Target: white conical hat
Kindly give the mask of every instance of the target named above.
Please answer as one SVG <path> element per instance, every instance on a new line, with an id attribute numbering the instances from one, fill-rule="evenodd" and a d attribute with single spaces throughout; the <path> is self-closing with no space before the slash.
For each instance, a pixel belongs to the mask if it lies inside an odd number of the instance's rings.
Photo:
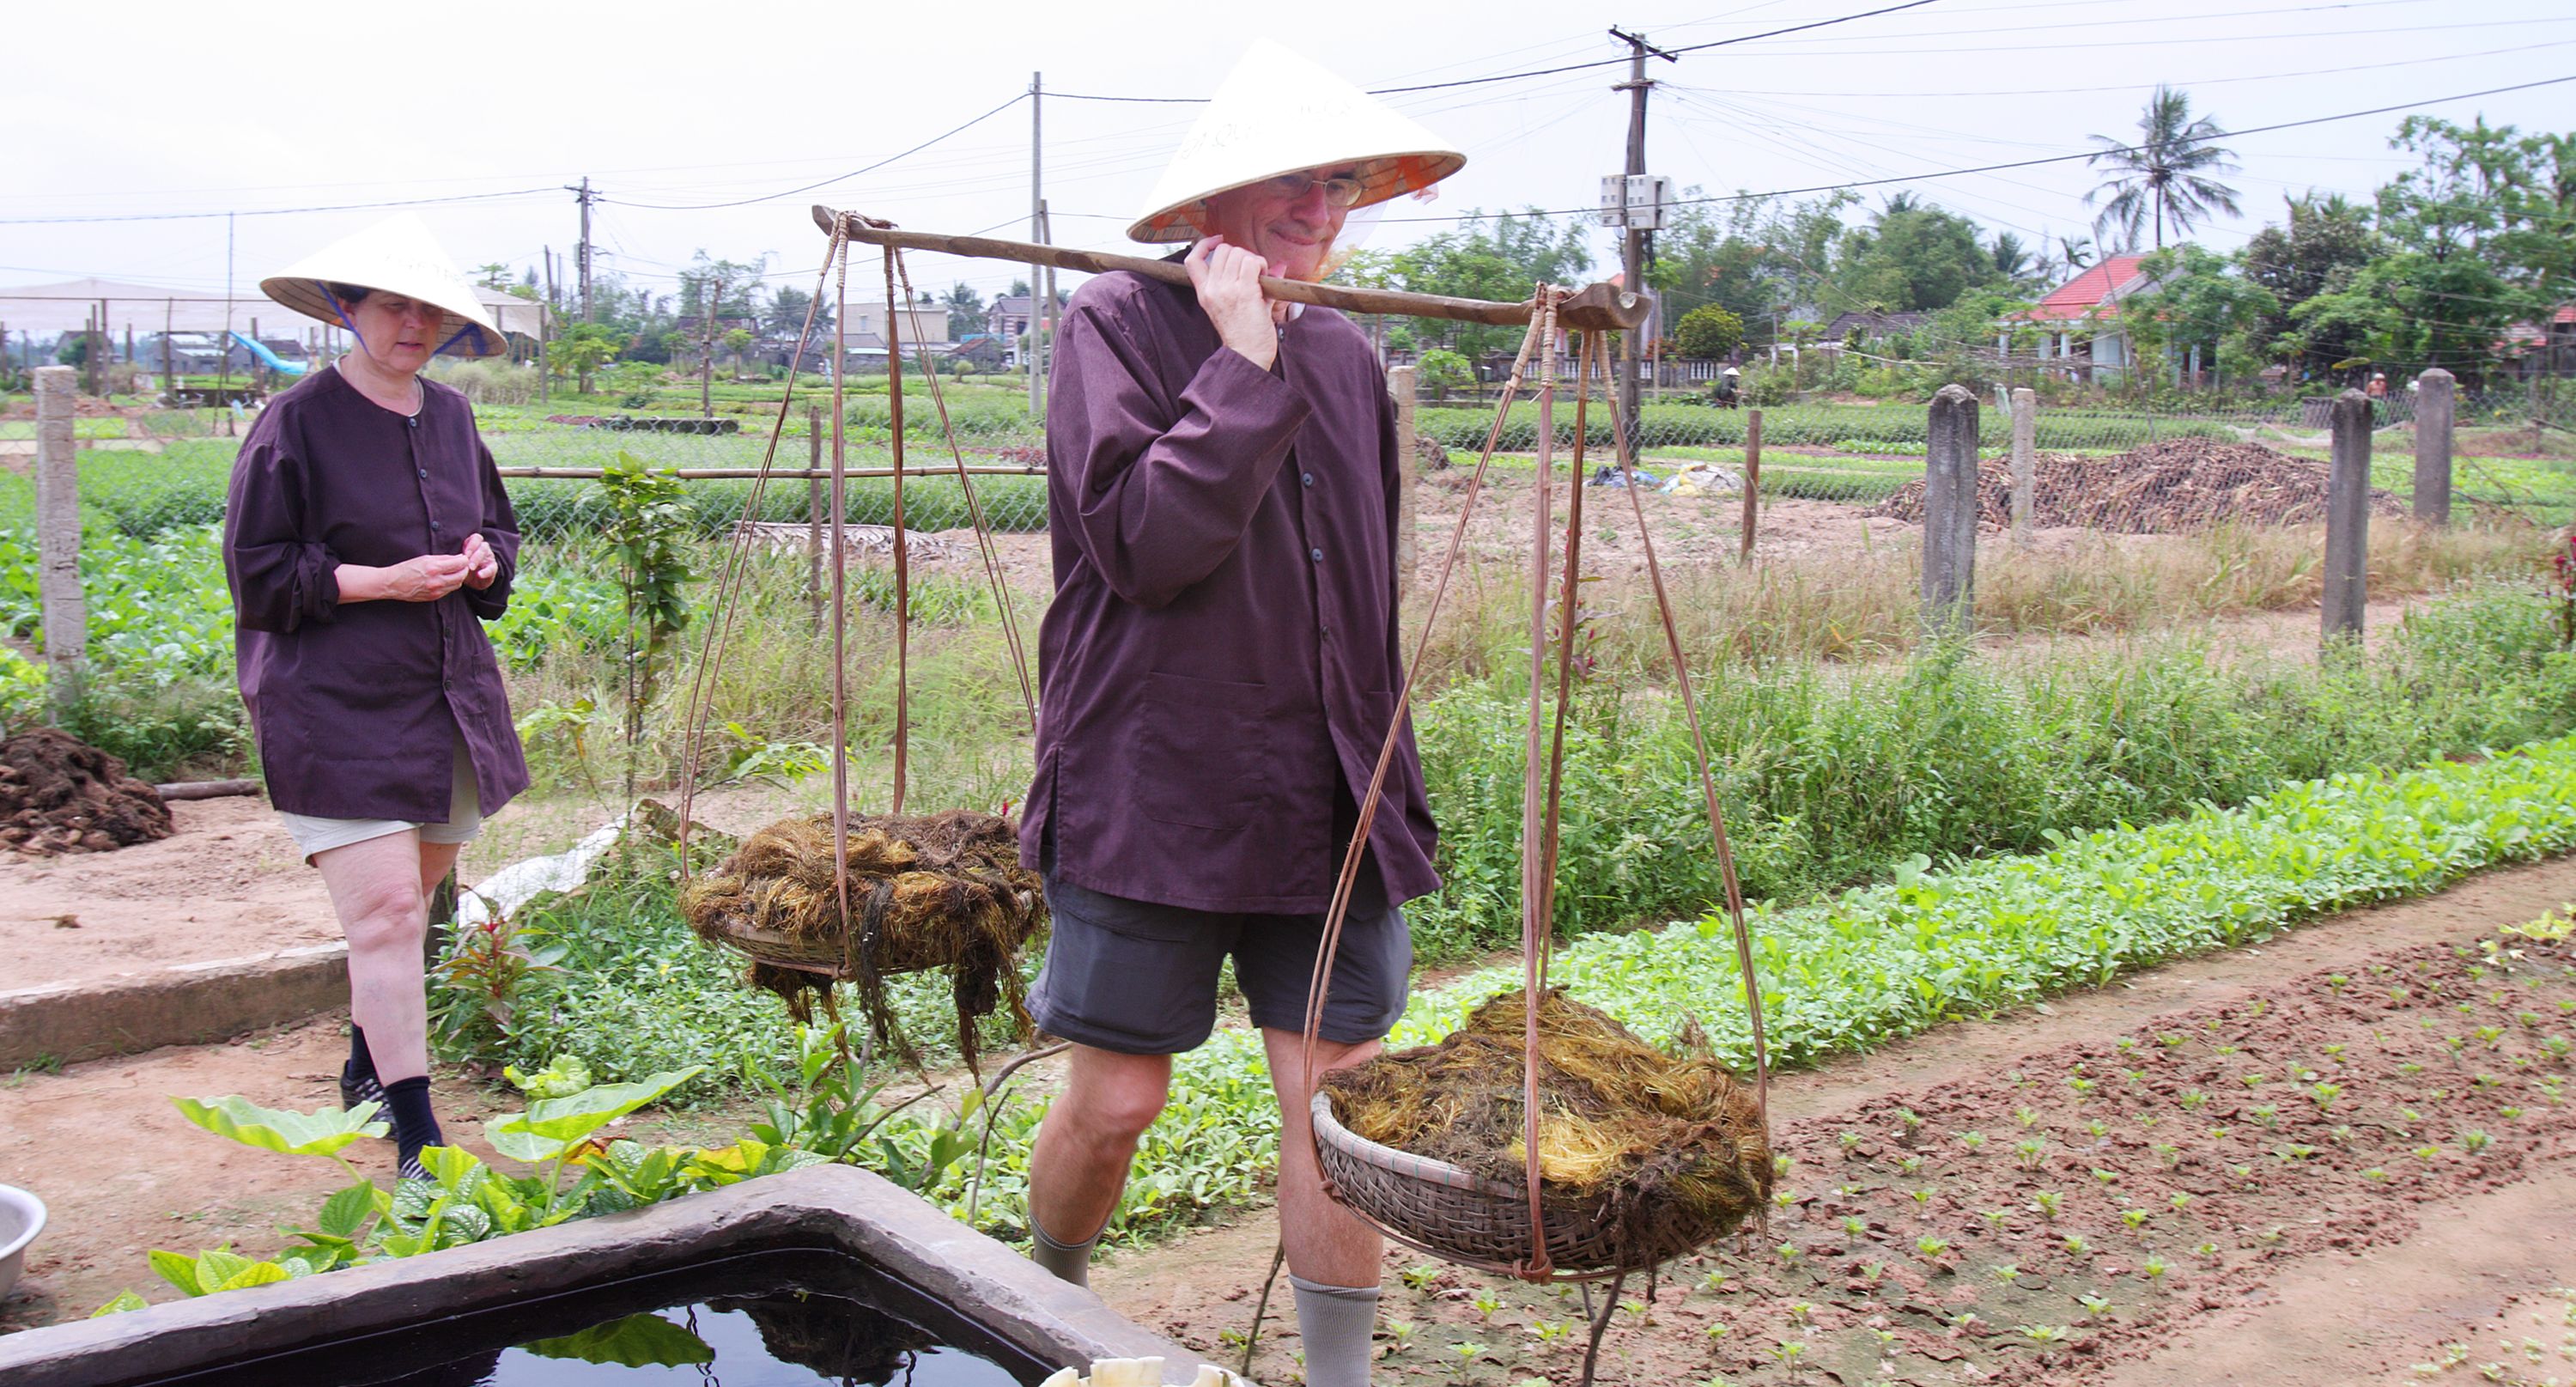
<path id="1" fill-rule="evenodd" d="M 351 285 L 406 296 L 444 310 L 439 349 L 469 356 L 493 356 L 508 351 L 505 336 L 483 308 L 470 283 L 416 215 L 405 211 L 322 249 L 260 283 L 261 292 L 285 306 L 330 325 L 349 326 L 324 287 L 329 284 Z"/>
<path id="2" fill-rule="evenodd" d="M 1364 206 L 1423 189 L 1460 170 L 1467 158 L 1433 134 L 1328 71 L 1272 41 L 1258 40 L 1220 87 L 1166 169 L 1143 213 L 1127 232 L 1132 239 L 1152 243 L 1192 241 L 1204 233 L 1186 214 L 1203 198 L 1286 173 L 1357 162 L 1365 189 L 1357 205 Z"/>

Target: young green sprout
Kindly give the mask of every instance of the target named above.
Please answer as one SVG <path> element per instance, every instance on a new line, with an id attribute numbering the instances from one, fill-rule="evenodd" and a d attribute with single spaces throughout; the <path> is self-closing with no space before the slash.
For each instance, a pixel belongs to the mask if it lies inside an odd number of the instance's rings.
<path id="1" fill-rule="evenodd" d="M 2145 1209 L 2132 1209 L 2122 1210 L 2121 1217 L 2124 1224 L 2133 1231 L 2140 1229 L 2152 1218 L 2151 1213 Z"/>
<path id="2" fill-rule="evenodd" d="M 1477 1311 L 1480 1321 L 1490 1322 L 1492 1315 L 1504 1307 L 1504 1303 L 1489 1289 L 1481 1291 L 1472 1303 L 1473 1308 Z"/>
<path id="3" fill-rule="evenodd" d="M 2007 1226 L 2010 1216 L 2009 1209 L 1998 1208 L 1981 1211 L 1981 1215 L 1991 1228 L 1999 1231 Z"/>
<path id="4" fill-rule="evenodd" d="M 2193 1196 L 2185 1192 L 2176 1192 L 2168 1201 L 2171 1208 L 2177 1213 L 2182 1212 L 2193 1200 Z"/>
<path id="5" fill-rule="evenodd" d="M 2018 1331 L 2031 1343 L 2044 1347 L 2062 1342 L 2068 1337 L 2068 1330 L 2061 1326 L 2037 1324 L 2026 1324 L 2018 1327 Z"/>
<path id="6" fill-rule="evenodd" d="M 2491 1144 L 2492 1139 L 2487 1133 L 2477 1129 L 2470 1129 L 2461 1133 L 2461 1144 L 2466 1152 L 2473 1155 L 2480 1153 Z"/>
<path id="7" fill-rule="evenodd" d="M 2140 1271 L 2152 1281 L 2160 1281 L 2170 1268 L 2159 1256 L 2151 1255 L 2141 1264 Z"/>
<path id="8" fill-rule="evenodd" d="M 2058 1214 L 2062 1200 L 2062 1194 L 2052 1191 L 2035 1192 L 2030 1206 L 2045 1219 L 2053 1221 Z"/>
<path id="9" fill-rule="evenodd" d="M 1949 1250 L 1949 1245 L 1946 1240 L 1934 1235 L 1925 1235 L 1917 1240 L 1918 1251 L 1928 1259 L 1937 1259 Z"/>
<path id="10" fill-rule="evenodd" d="M 2015 1284 L 2020 1273 L 2016 1263 L 2004 1263 L 1990 1268 L 1991 1273 L 1998 1282 L 2007 1285 Z"/>
<path id="11" fill-rule="evenodd" d="M 2076 1300 L 2086 1312 L 2089 1319 L 2098 1319 L 2107 1314 L 2113 1309 L 2113 1304 L 2107 1299 L 2091 1293 L 2077 1295 Z"/>
<path id="12" fill-rule="evenodd" d="M 2333 1103 L 2343 1090 L 2340 1085 L 2328 1083 L 2317 1083 L 2309 1090 L 2321 1113 L 2330 1110 Z"/>
<path id="13" fill-rule="evenodd" d="M 2105 1169 L 2095 1168 L 2090 1172 L 2098 1183 L 2106 1187 L 2117 1183 L 2119 1177 L 2117 1172 Z"/>
<path id="14" fill-rule="evenodd" d="M 2252 1109 L 2249 1114 L 2261 1125 L 2268 1129 L 2277 1126 L 2277 1109 L 2275 1105 L 2266 1104 Z"/>
<path id="15" fill-rule="evenodd" d="M 1985 1143 L 1986 1139 L 1983 1133 L 1979 1131 L 1970 1130 L 1956 1133 L 1955 1137 L 1964 1146 L 1971 1150 L 1980 1149 Z"/>
<path id="16" fill-rule="evenodd" d="M 1867 1226 L 1864 1220 L 1857 1216 L 1844 1216 L 1841 1221 L 1841 1226 L 1847 1237 L 1854 1239 L 1864 1238 L 1867 1234 Z"/>
<path id="17" fill-rule="evenodd" d="M 2017 1163 L 2024 1171 L 2036 1171 L 2043 1162 L 2047 1143 L 2045 1138 L 2030 1138 L 2019 1143 L 2015 1146 Z"/>
<path id="18" fill-rule="evenodd" d="M 2062 1241 L 2062 1249 L 2068 1256 L 2081 1257 L 2089 1255 L 2090 1247 L 2081 1236 L 2069 1234 Z"/>
<path id="19" fill-rule="evenodd" d="M 2035 1110 L 2026 1106 L 2017 1107 L 2015 1114 L 2016 1121 L 2024 1128 L 2034 1127 L 2039 1121 L 2041 1117 Z"/>
<path id="20" fill-rule="evenodd" d="M 1809 1323 L 1814 1309 L 1813 1305 L 1805 1302 L 1793 1302 L 1785 1308 L 1792 1323 L 1803 1326 Z"/>
<path id="21" fill-rule="evenodd" d="M 1407 1268 L 1400 1272 L 1400 1279 L 1407 1288 L 1418 1291 L 1428 1288 L 1439 1277 L 1440 1269 L 1436 1264 L 1425 1263 Z"/>
<path id="22" fill-rule="evenodd" d="M 1399 1319 L 1389 1319 L 1384 1322 L 1387 1333 L 1395 1340 L 1396 1351 L 1401 1352 L 1408 1348 L 1419 1327 L 1415 1322 Z"/>

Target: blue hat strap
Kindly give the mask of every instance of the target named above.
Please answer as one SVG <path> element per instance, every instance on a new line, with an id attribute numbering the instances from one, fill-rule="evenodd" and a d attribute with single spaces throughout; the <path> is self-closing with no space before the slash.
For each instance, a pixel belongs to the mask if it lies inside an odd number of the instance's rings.
<path id="1" fill-rule="evenodd" d="M 469 321 L 462 326 L 438 348 L 436 354 L 443 354 L 471 333 L 474 340 L 471 350 L 478 355 L 483 354 L 486 338 L 483 330 L 479 325 Z"/>
<path id="2" fill-rule="evenodd" d="M 337 296 L 326 281 L 315 280 L 316 286 L 337 317 L 363 348 L 365 344 L 362 335 L 349 317 Z"/>

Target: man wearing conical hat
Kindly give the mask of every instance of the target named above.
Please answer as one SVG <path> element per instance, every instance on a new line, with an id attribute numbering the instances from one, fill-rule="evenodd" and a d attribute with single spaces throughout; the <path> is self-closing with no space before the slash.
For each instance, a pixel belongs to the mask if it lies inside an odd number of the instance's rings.
<path id="1" fill-rule="evenodd" d="M 427 1178 L 419 1153 L 444 1141 L 429 1104 L 423 959 L 427 898 L 487 816 L 529 783 L 484 622 L 504 614 L 517 567 L 518 523 L 464 395 L 420 374 L 440 351 L 497 355 L 507 344 L 466 281 L 416 217 L 405 213 L 324 249 L 260 284 L 278 303 L 351 332 L 357 347 L 269 402 L 245 440 L 230 477 L 223 552 L 236 612 L 238 674 L 272 804 L 308 862 L 321 872 L 347 939 L 353 1030 L 340 1084 L 343 1107 L 375 1102 L 389 1120 L 401 1176 Z"/>
<path id="2" fill-rule="evenodd" d="M 1130 237 L 1186 246 L 1189 290 L 1118 272 L 1092 279 L 1072 298 L 1059 337 L 1048 424 L 1050 525 L 1057 593 L 1042 630 L 1038 769 L 1022 821 L 1023 861 L 1044 873 L 1054 921 L 1047 960 L 1029 1000 L 1040 1026 L 1075 1043 L 1066 1089 L 1038 1135 L 1031 1178 L 1032 1254 L 1062 1277 L 1081 1282 L 1093 1243 L 1116 1207 L 1139 1136 L 1165 1105 L 1172 1055 L 1197 1047 L 1213 1030 L 1220 970 L 1227 961 L 1268 1050 L 1282 1123 L 1279 1200 L 1310 1385 L 1365 1383 L 1381 1256 L 1377 1235 L 1323 1195 L 1309 1136 L 1300 1048 L 1324 918 L 1400 689 L 1394 554 L 1399 462 L 1384 371 L 1359 329 L 1338 313 L 1265 299 L 1259 277 L 1321 279 L 1351 210 L 1424 188 L 1461 167 L 1464 156 L 1331 74 L 1265 41 L 1228 78 L 1178 153 Z M 1403 1010 L 1412 951 L 1400 903 L 1435 889 L 1434 834 L 1408 724 L 1360 868 L 1320 1028 L 1317 1071 L 1365 1061 Z"/>

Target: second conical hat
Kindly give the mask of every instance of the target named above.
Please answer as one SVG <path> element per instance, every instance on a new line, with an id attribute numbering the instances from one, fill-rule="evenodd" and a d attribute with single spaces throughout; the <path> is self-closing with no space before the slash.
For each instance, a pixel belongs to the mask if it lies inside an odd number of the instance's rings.
<path id="1" fill-rule="evenodd" d="M 1310 169 L 1357 164 L 1364 190 L 1356 205 L 1364 206 L 1428 187 L 1462 168 L 1467 158 L 1430 132 L 1334 74 L 1274 42 L 1259 39 L 1217 91 L 1165 171 L 1143 213 L 1128 229 L 1131 239 L 1151 243 L 1191 241 L 1205 233 L 1191 215 L 1204 198 L 1275 176 Z"/>
<path id="2" fill-rule="evenodd" d="M 496 356 L 509 350 L 503 333 L 485 311 L 469 280 L 453 263 L 418 216 L 405 211 L 324 248 L 260 282 L 262 292 L 282 305 L 331 325 L 346 325 L 346 319 L 334 306 L 326 285 L 341 284 L 401 295 L 438 307 L 444 314 L 439 349 L 469 356 Z"/>

